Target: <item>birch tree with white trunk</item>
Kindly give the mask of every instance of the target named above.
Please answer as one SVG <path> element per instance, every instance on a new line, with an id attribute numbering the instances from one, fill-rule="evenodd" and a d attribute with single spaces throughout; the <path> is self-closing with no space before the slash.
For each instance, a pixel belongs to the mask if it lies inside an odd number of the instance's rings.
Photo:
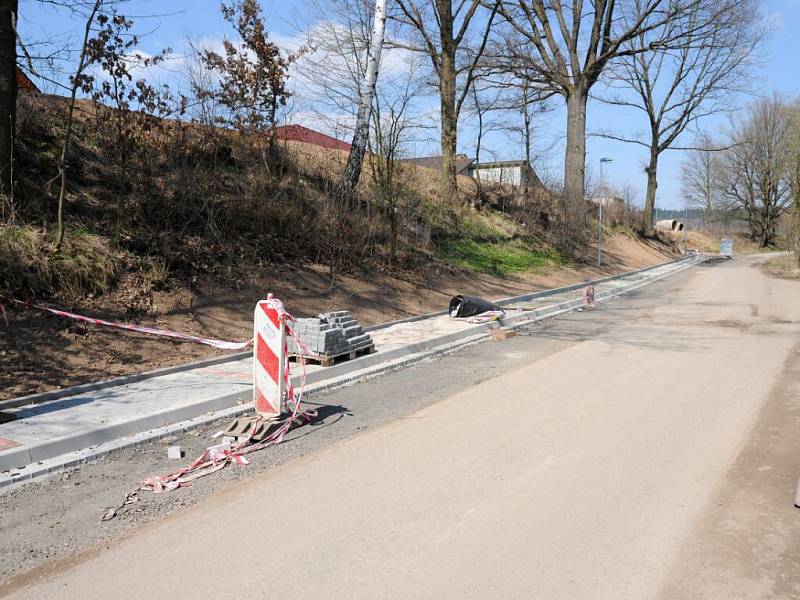
<path id="1" fill-rule="evenodd" d="M 365 81 L 360 100 L 353 139 L 346 166 L 342 176 L 341 191 L 345 197 L 350 197 L 360 178 L 364 157 L 369 140 L 370 122 L 376 90 L 380 64 L 380 59 L 384 38 L 386 15 L 386 0 L 376 0 L 375 7 L 373 28 L 368 53 Z"/>

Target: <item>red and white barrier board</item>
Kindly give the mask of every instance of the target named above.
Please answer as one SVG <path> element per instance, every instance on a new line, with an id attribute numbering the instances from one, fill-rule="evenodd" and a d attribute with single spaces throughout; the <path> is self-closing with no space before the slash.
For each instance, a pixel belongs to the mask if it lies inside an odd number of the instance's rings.
<path id="1" fill-rule="evenodd" d="M 254 334 L 253 389 L 255 410 L 259 416 L 267 418 L 280 417 L 285 391 L 284 371 L 287 359 L 286 328 L 277 302 L 270 293 L 267 300 L 259 301 L 255 308 L 254 321 Z"/>

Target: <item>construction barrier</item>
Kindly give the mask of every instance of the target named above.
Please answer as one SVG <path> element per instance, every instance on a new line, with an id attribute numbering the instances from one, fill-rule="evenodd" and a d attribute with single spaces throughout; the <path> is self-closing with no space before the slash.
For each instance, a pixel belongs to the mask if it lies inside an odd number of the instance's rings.
<path id="1" fill-rule="evenodd" d="M 268 294 L 267 300 L 259 301 L 256 306 L 254 314 L 253 377 L 253 399 L 256 412 L 262 418 L 277 418 L 281 413 L 285 389 L 284 372 L 286 368 L 287 360 L 286 326 L 280 301 L 274 298 L 272 294 Z"/>
<path id="2" fill-rule="evenodd" d="M 258 415 L 250 423 L 249 431 L 234 444 L 211 446 L 189 465 L 171 473 L 146 478 L 134 489 L 128 493 L 120 504 L 108 508 L 101 518 L 105 521 L 115 518 L 123 508 L 138 502 L 140 492 L 164 493 L 190 485 L 192 481 L 218 471 L 230 464 L 249 465 L 246 455 L 280 443 L 292 427 L 300 426 L 313 420 L 318 415 L 314 409 L 302 408 L 301 403 L 306 383 L 306 365 L 303 355 L 316 356 L 301 340 L 290 324 L 296 322 L 293 316 L 286 312 L 281 301 L 269 294 L 266 300 L 258 302 L 254 314 L 254 370 L 257 364 L 263 366 L 264 375 L 254 373 L 254 403 Z M 301 372 L 299 390 L 295 391 L 291 381 L 291 372 L 287 355 L 286 335 L 290 335 L 301 352 L 299 359 Z M 280 415 L 285 393 L 287 410 L 285 415 Z M 261 384 L 261 396 L 257 395 L 255 388 Z"/>

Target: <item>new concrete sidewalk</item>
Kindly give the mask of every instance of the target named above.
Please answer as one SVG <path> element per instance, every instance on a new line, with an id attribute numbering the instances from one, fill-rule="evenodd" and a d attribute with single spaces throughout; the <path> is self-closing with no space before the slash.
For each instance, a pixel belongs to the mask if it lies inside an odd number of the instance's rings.
<path id="1" fill-rule="evenodd" d="M 224 362 L 206 362 L 180 370 L 171 369 L 151 377 L 137 376 L 61 392 L 62 398 L 50 393 L 41 398 L 31 397 L 32 404 L 3 409 L 16 420 L 0 424 L 0 437 L 5 439 L 5 447 L 0 453 L 0 487 L 68 466 L 114 449 L 218 419 L 249 412 L 251 399 L 252 357 L 248 355 Z M 498 323 L 478 325 L 450 318 L 446 313 L 417 317 L 370 328 L 377 352 L 325 368 L 315 365 L 307 365 L 307 392 L 311 393 L 398 368 L 485 338 L 489 329 Z M 502 300 L 507 312 L 500 325 L 511 327 L 563 313 L 581 307 L 584 283 Z M 691 257 L 596 281 L 596 300 L 603 301 L 689 268 L 703 258 Z M 520 310 L 522 302 L 527 310 Z"/>

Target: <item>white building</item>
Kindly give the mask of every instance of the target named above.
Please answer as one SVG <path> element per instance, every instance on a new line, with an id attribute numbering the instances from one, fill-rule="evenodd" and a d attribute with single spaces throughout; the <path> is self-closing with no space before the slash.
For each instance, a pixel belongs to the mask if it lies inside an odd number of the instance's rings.
<path id="1" fill-rule="evenodd" d="M 479 179 L 483 183 L 497 183 L 520 187 L 527 185 L 531 187 L 540 186 L 540 181 L 529 164 L 524 160 L 516 160 L 512 161 L 478 162 L 473 162 L 467 167 L 465 174 L 474 179 Z"/>

